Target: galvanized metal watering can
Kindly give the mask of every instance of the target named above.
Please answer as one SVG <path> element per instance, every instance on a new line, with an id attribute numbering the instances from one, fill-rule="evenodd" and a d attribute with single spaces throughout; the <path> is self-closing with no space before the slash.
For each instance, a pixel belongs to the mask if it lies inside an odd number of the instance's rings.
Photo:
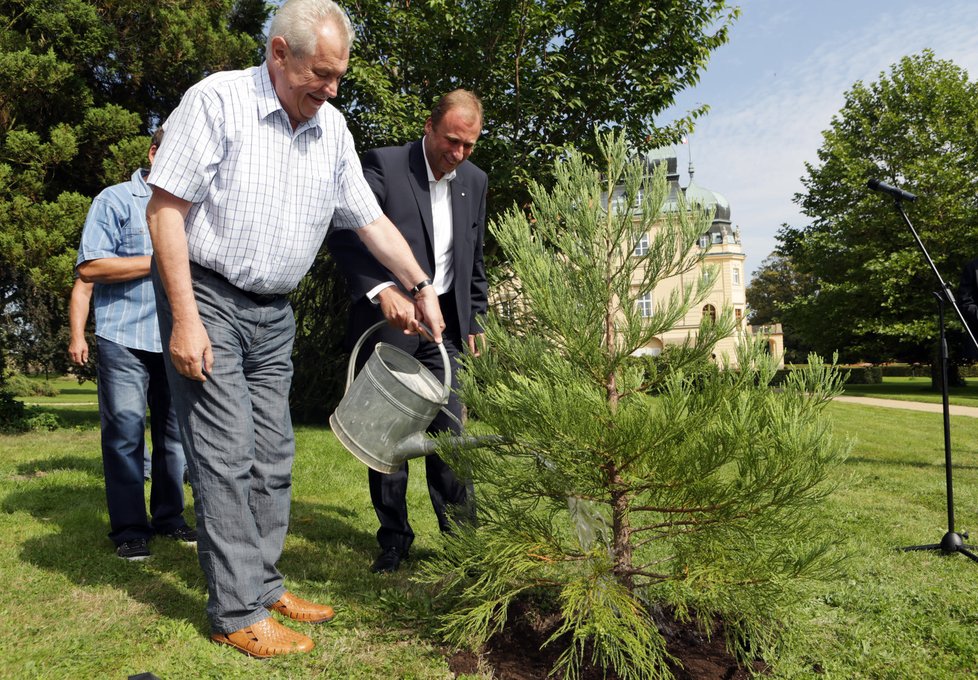
<path id="1" fill-rule="evenodd" d="M 407 460 L 437 452 L 437 443 L 424 433 L 441 409 L 452 418 L 456 417 L 445 409 L 451 391 L 451 369 L 448 355 L 443 345 L 438 345 L 445 368 L 445 381 L 441 382 L 411 355 L 387 343 L 379 342 L 358 376 L 354 377 L 357 355 L 368 337 L 387 322 L 382 320 L 367 329 L 354 346 L 349 362 L 345 395 L 329 420 L 333 432 L 346 449 L 367 466 L 382 473 L 393 473 Z M 568 509 L 581 545 L 587 550 L 597 542 L 607 544 L 608 524 L 593 502 L 568 494 Z M 458 448 L 471 448 L 502 442 L 504 438 L 494 435 L 477 437 L 455 436 L 446 439 L 449 445 Z M 540 462 L 547 467 L 553 467 L 550 462 L 538 455 Z"/>
<path id="2" fill-rule="evenodd" d="M 379 342 L 360 373 L 354 378 L 357 356 L 366 339 L 387 321 L 380 321 L 367 329 L 354 346 L 349 363 L 345 395 L 329 420 L 333 432 L 346 449 L 367 466 L 382 473 L 393 473 L 407 460 L 436 452 L 436 442 L 424 434 L 438 413 L 447 404 L 451 389 L 451 368 L 447 352 L 442 344 L 438 344 L 444 365 L 445 381 L 441 382 L 426 368 L 411 355 L 387 343 Z M 478 446 L 494 438 L 453 437 L 450 441 L 457 447 Z"/>

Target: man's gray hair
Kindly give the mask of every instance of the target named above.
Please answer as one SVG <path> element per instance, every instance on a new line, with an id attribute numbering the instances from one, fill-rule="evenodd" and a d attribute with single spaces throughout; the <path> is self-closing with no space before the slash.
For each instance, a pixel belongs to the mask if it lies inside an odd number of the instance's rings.
<path id="1" fill-rule="evenodd" d="M 346 40 L 346 48 L 351 49 L 354 38 L 354 32 L 351 21 L 345 11 L 331 0 L 287 0 L 276 12 L 271 23 L 266 44 L 266 54 L 271 54 L 271 42 L 274 37 L 279 36 L 283 37 L 294 55 L 301 58 L 311 55 L 315 52 L 319 28 L 327 21 L 332 21 L 339 30 L 340 36 Z"/>

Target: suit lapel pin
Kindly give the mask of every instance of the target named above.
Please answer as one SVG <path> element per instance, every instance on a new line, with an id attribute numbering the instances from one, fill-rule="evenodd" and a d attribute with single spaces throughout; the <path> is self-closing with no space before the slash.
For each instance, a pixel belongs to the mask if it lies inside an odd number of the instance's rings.
<path id="1" fill-rule="evenodd" d="M 461 197 L 464 197 L 465 196 L 465 192 L 461 192 Z"/>

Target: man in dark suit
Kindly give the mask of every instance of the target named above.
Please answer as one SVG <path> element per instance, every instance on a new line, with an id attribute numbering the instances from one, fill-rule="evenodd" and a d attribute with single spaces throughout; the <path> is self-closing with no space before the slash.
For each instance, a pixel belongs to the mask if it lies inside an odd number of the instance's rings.
<path id="1" fill-rule="evenodd" d="M 412 291 L 406 291 L 368 252 L 354 235 L 343 230 L 331 230 L 326 244 L 348 281 L 353 301 L 348 328 L 348 341 L 352 342 L 378 320 L 412 313 L 413 295 L 429 285 L 435 288 L 446 324 L 442 339 L 450 358 L 453 391 L 447 408 L 459 419 L 462 408 L 455 394 L 457 357 L 464 347 L 477 355 L 483 338 L 477 318 L 487 309 L 487 287 L 483 257 L 487 175 L 468 160 L 482 128 L 482 102 L 473 93 L 458 89 L 441 97 L 425 124 L 423 139 L 400 147 L 388 147 L 369 151 L 362 157 L 363 173 L 385 213 L 404 236 L 419 263 L 431 276 Z M 390 475 L 369 470 L 370 495 L 381 526 L 376 535 L 382 551 L 371 568 L 376 572 L 394 572 L 407 555 L 414 538 L 408 519 L 406 500 L 408 464 Z M 450 467 L 435 454 L 425 458 L 428 489 L 441 531 L 451 531 L 452 522 L 475 521 L 474 498 L 471 483 L 461 481 Z M 373 334 L 369 346 L 381 341 L 400 347 L 420 361 L 440 380 L 444 380 L 444 365 L 436 345 L 388 326 Z M 459 432 L 459 426 L 444 413 L 437 415 L 428 432 Z M 362 366 L 370 355 L 363 351 L 357 361 Z"/>

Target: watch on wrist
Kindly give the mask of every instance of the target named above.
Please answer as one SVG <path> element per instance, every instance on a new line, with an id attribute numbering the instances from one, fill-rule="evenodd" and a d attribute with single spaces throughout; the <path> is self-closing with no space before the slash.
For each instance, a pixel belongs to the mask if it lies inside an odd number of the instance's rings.
<path id="1" fill-rule="evenodd" d="M 411 294 L 415 297 L 425 288 L 432 285 L 432 281 L 426 278 L 421 281 L 414 286 L 411 290 Z"/>

